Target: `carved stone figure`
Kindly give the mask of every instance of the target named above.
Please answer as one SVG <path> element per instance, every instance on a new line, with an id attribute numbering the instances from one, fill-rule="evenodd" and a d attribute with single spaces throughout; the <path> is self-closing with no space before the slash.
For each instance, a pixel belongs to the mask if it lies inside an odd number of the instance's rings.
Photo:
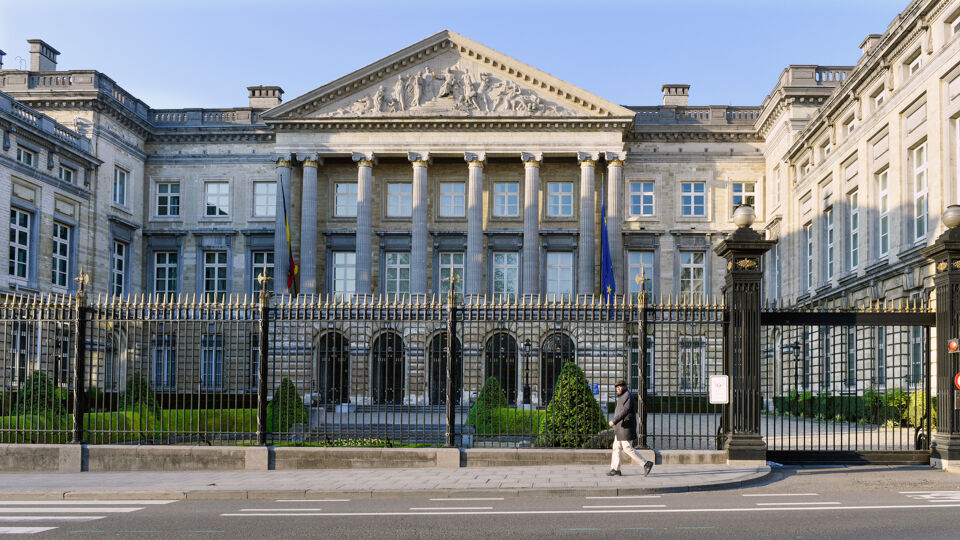
<path id="1" fill-rule="evenodd" d="M 406 91 L 404 79 L 402 75 L 398 75 L 396 84 L 393 93 L 394 109 L 397 111 L 404 111 L 406 106 L 405 103 Z"/>
<path id="2" fill-rule="evenodd" d="M 454 94 L 457 86 L 456 77 L 452 68 L 448 68 L 438 93 L 436 97 L 455 97 Z"/>
<path id="3" fill-rule="evenodd" d="M 376 112 L 383 112 L 385 103 L 385 90 L 383 85 L 380 85 L 376 93 L 373 98 L 373 110 Z"/>
<path id="4" fill-rule="evenodd" d="M 490 104 L 490 99 L 488 94 L 491 92 L 492 86 L 492 80 L 489 73 L 484 72 L 480 74 L 480 83 L 476 93 L 479 101 L 483 106 L 478 108 L 481 110 L 488 111 L 491 109 Z"/>
<path id="5" fill-rule="evenodd" d="M 421 104 L 421 96 L 424 82 L 422 73 L 418 72 L 410 77 L 409 78 L 407 83 L 411 96 L 410 107 L 419 107 Z"/>
<path id="6" fill-rule="evenodd" d="M 463 90 L 463 102 L 466 107 L 481 110 L 477 97 L 478 94 L 473 82 L 469 75 L 464 75 Z"/>

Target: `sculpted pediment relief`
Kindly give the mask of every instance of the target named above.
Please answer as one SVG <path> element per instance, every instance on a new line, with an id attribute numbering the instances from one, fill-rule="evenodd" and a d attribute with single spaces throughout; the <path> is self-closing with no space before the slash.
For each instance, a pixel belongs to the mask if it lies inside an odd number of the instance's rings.
<path id="1" fill-rule="evenodd" d="M 401 120 L 417 118 L 599 118 L 632 119 L 635 113 L 449 31 L 443 31 L 377 62 L 272 109 L 262 117 L 268 121 L 301 120 L 371 119 L 378 118 Z"/>
<path id="2" fill-rule="evenodd" d="M 525 117 L 530 116 L 574 116 L 574 111 L 550 99 L 545 99 L 537 92 L 492 72 L 484 70 L 452 54 L 426 65 L 417 66 L 400 73 L 390 80 L 358 93 L 308 116 L 317 118 L 330 117 L 346 117 L 493 116 Z"/>

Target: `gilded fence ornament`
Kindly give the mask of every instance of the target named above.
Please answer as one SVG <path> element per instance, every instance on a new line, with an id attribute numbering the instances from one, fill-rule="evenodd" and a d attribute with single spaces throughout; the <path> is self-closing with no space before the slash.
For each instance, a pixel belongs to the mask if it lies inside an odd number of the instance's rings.
<path id="1" fill-rule="evenodd" d="M 754 259 L 748 259 L 744 258 L 746 259 L 741 259 L 736 262 L 737 267 L 744 270 L 750 270 L 758 267 L 758 262 Z"/>
<path id="2" fill-rule="evenodd" d="M 948 264 L 945 262 L 940 262 L 936 267 L 938 272 L 942 272 L 946 270 L 948 268 Z"/>
<path id="3" fill-rule="evenodd" d="M 956 269 L 960 270 L 960 260 L 957 260 L 952 263 L 953 268 Z"/>

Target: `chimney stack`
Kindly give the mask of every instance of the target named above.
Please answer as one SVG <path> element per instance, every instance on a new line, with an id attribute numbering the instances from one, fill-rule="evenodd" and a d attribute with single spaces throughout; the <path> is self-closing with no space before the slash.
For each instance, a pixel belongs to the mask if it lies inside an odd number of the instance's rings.
<path id="1" fill-rule="evenodd" d="M 869 34 L 863 41 L 860 45 L 861 51 L 864 56 L 871 53 L 882 37 L 882 34 Z"/>
<path id="2" fill-rule="evenodd" d="M 277 86 L 252 86 L 247 88 L 249 93 L 249 106 L 254 109 L 269 109 L 277 106 L 281 103 L 283 91 L 281 87 Z"/>
<path id="3" fill-rule="evenodd" d="M 4 57 L 6 53 L 4 51 L 0 50 L 0 70 L 4 69 L 3 68 L 3 57 Z"/>
<path id="4" fill-rule="evenodd" d="M 665 84 L 662 86 L 663 98 L 663 105 L 668 106 L 687 106 L 688 104 L 689 91 L 690 85 L 684 84 Z"/>
<path id="5" fill-rule="evenodd" d="M 26 41 L 30 44 L 30 71 L 56 71 L 58 51 L 42 40 L 38 39 L 30 39 Z"/>

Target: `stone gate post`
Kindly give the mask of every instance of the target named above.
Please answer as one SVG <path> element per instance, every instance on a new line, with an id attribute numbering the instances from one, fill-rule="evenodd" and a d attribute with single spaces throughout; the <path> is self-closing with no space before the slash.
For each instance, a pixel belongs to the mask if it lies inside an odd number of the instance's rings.
<path id="1" fill-rule="evenodd" d="M 724 344 L 724 374 L 729 375 L 730 403 L 724 407 L 723 422 L 726 437 L 724 447 L 728 454 L 728 461 L 762 461 L 766 459 L 766 445 L 760 433 L 761 396 L 760 391 L 760 318 L 762 291 L 763 256 L 776 242 L 763 239 L 763 235 L 751 228 L 755 215 L 753 207 L 741 206 L 734 212 L 734 222 L 739 228 L 717 246 L 716 253 L 727 260 L 727 272 L 723 289 L 726 311 L 725 316 L 727 327 Z"/>

